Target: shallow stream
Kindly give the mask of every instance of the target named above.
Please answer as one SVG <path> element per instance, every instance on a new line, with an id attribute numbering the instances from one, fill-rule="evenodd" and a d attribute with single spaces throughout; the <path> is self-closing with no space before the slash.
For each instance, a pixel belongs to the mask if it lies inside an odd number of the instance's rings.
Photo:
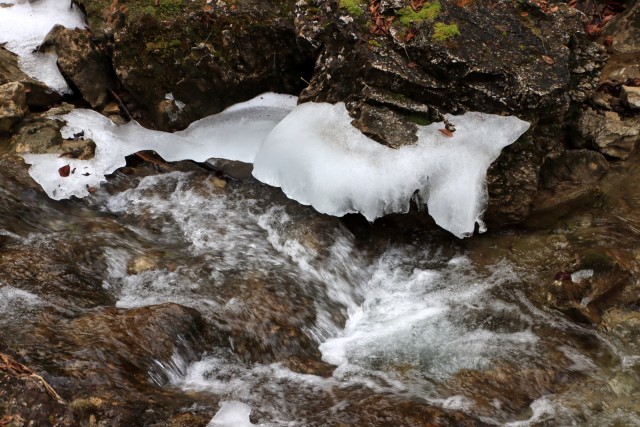
<path id="1" fill-rule="evenodd" d="M 531 298 L 551 282 L 548 263 L 535 266 L 494 248 L 495 242 L 468 244 L 431 227 L 426 229 L 401 227 L 389 222 L 370 226 L 356 217 L 338 220 L 286 199 L 279 191 L 254 181 L 224 180 L 194 165 L 182 163 L 158 171 L 146 164 L 114 174 L 107 185 L 85 200 L 55 201 L 14 176 L 2 174 L 0 218 L 0 341 L 48 372 L 48 380 L 70 399 L 85 394 L 89 376 L 94 394 L 104 396 L 123 389 L 129 401 L 142 402 L 166 393 L 179 395 L 180 411 L 200 412 L 209 419 L 222 406 L 217 425 L 247 425 L 249 407 L 253 423 L 266 426 L 349 425 L 630 425 L 640 423 L 630 393 L 638 387 L 637 358 L 592 326 L 573 321 Z M 129 341 L 98 328 L 90 332 L 101 340 L 87 358 L 77 324 L 110 306 L 130 310 L 172 302 L 197 310 L 202 316 L 204 333 L 175 335 L 170 356 L 139 362 L 146 367 L 144 379 L 117 385 L 118 378 L 128 378 L 127 364 L 109 364 L 109 359 L 140 352 L 135 336 Z M 617 401 L 610 410 L 599 408 L 613 391 Z M 621 371 L 623 378 L 611 383 Z"/>

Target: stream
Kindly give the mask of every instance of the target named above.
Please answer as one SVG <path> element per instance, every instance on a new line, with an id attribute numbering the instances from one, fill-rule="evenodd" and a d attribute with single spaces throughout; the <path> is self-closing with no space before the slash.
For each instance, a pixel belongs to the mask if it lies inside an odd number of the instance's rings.
<path id="1" fill-rule="evenodd" d="M 372 226 L 354 216 L 342 220 L 323 215 L 287 199 L 280 191 L 253 180 L 224 180 L 188 161 L 169 166 L 137 165 L 115 173 L 104 187 L 85 200 L 52 201 L 25 178 L 0 173 L 0 254 L 0 340 L 46 370 L 50 383 L 71 397 L 90 386 L 96 395 L 128 394 L 125 400 L 140 402 L 168 394 L 180 410 L 204 413 L 213 425 L 307 426 L 318 425 L 638 425 L 638 413 L 618 405 L 613 412 L 594 409 L 603 395 L 596 392 L 600 386 L 610 392 L 612 371 L 626 372 L 621 390 L 638 387 L 637 361 L 596 329 L 572 320 L 530 298 L 539 288 L 545 265 L 533 270 L 530 263 L 468 244 L 432 227 L 410 229 L 380 220 Z M 169 302 L 194 309 L 201 315 L 204 332 L 175 334 L 171 354 L 138 362 L 145 372 L 129 381 L 131 366 L 108 361 L 140 352 L 145 342 L 166 339 L 161 334 L 128 341 L 94 319 L 111 306 L 124 312 L 164 306 Z M 79 326 L 87 317 L 93 320 L 87 343 Z M 106 348 L 85 354 L 90 343 Z"/>

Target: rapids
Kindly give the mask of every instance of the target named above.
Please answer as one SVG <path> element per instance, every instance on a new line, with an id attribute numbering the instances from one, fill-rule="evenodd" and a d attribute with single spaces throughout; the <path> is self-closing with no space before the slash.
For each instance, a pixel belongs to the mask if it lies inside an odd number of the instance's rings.
<path id="1" fill-rule="evenodd" d="M 0 340 L 26 349 L 43 348 L 31 334 L 49 319 L 69 319 L 110 305 L 127 310 L 172 302 L 200 311 L 209 332 L 196 345 L 185 336 L 169 358 L 148 361 L 147 382 L 171 393 L 198 393 L 197 404 L 220 402 L 222 409 L 209 425 L 305 426 L 310 425 L 385 425 L 385 418 L 402 426 L 436 419 L 446 426 L 464 420 L 464 425 L 507 425 L 575 424 L 591 410 L 566 407 L 562 397 L 569 384 L 622 363 L 613 348 L 594 331 L 537 306 L 527 296 L 537 277 L 512 259 L 497 256 L 482 264 L 463 244 L 442 232 L 409 231 L 389 225 L 359 225 L 329 217 L 287 199 L 280 191 L 253 181 L 224 181 L 197 167 L 181 162 L 174 171 L 159 173 L 144 167 L 113 175 L 108 184 L 86 200 L 52 201 L 43 194 L 5 177 L 0 188 L 5 205 L 0 214 L 0 246 L 3 254 L 31 253 L 34 258 L 22 266 L 39 277 L 18 277 L 18 268 L 0 273 Z M 69 375 L 74 357 L 66 355 L 65 368 L 55 376 Z M 73 276 L 67 281 L 52 278 L 61 272 Z M 37 259 L 46 259 L 52 271 L 46 272 Z M 620 414 L 621 420 L 636 420 L 632 414 Z"/>

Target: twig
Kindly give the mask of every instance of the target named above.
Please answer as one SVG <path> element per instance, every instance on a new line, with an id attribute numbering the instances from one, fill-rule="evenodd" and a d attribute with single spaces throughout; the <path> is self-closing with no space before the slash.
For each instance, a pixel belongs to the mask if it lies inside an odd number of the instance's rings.
<path id="1" fill-rule="evenodd" d="M 122 99 L 111 89 L 108 90 L 111 94 L 116 100 L 121 108 L 130 121 L 134 120 L 131 114 L 124 103 Z"/>

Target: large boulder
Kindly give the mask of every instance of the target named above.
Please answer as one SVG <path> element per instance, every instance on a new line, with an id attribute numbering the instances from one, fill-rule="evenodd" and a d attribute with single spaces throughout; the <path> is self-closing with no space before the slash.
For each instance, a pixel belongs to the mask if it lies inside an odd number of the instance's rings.
<path id="1" fill-rule="evenodd" d="M 140 105 L 147 109 L 156 127 L 164 129 L 182 128 L 197 119 L 218 112 L 235 103 L 249 99 L 265 91 L 296 93 L 300 91 L 313 65 L 313 58 L 302 55 L 296 46 L 295 29 L 291 15 L 294 2 L 290 0 L 271 2 L 253 0 L 237 2 L 197 2 L 178 0 L 163 0 L 156 3 L 144 0 L 116 1 L 106 0 L 100 1 L 76 0 L 77 4 L 87 13 L 90 28 L 100 46 L 109 52 L 118 79 Z"/>
<path id="2" fill-rule="evenodd" d="M 532 129 L 516 143 L 506 148 L 491 168 L 488 177 L 490 200 L 486 219 L 493 225 L 522 221 L 528 214 L 538 192 L 540 167 L 548 154 L 556 156 L 564 150 L 564 124 L 570 113 L 596 89 L 598 75 L 606 57 L 604 49 L 589 42 L 582 28 L 584 14 L 564 4 L 552 9 L 543 9 L 532 2 L 495 2 L 490 5 L 480 2 L 396 2 L 323 1 L 317 9 L 300 1 L 296 20 L 300 45 L 320 51 L 314 76 L 301 95 L 301 101 L 345 101 L 357 127 L 377 140 L 392 146 L 398 146 L 398 139 L 411 143 L 411 138 L 398 133 L 399 128 L 410 134 L 412 126 L 440 119 L 442 113 L 460 113 L 470 110 L 499 114 L 512 114 L 532 122 Z"/>

